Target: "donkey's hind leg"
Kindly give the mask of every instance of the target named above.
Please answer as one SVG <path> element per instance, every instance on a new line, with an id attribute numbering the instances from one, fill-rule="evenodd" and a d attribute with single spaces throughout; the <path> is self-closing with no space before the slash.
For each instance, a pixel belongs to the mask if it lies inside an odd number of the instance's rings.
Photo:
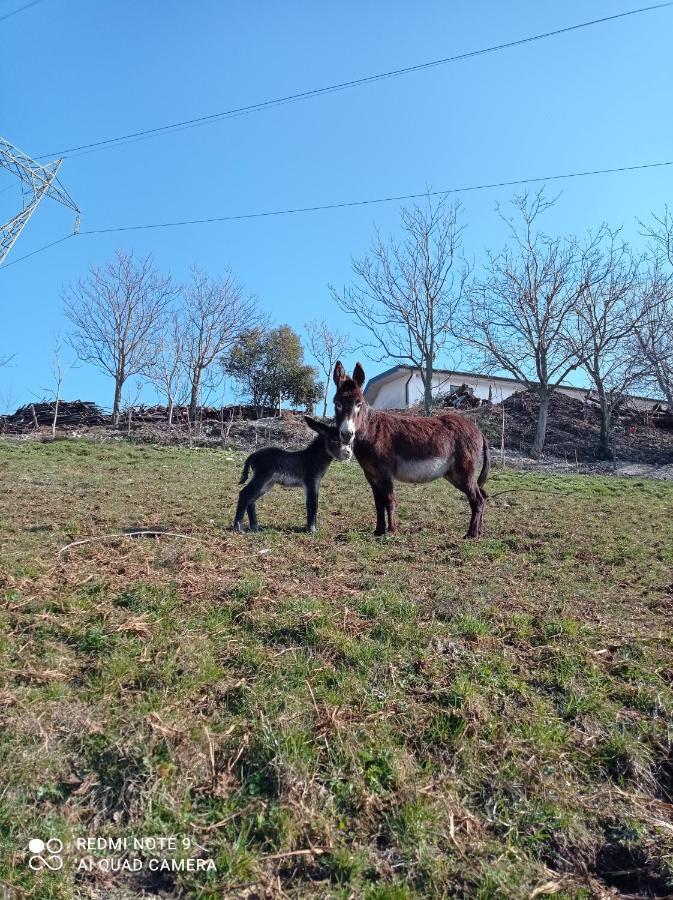
<path id="1" fill-rule="evenodd" d="M 482 487 L 478 485 L 477 488 L 480 494 L 482 502 L 478 528 L 480 537 L 484 531 L 484 515 L 486 507 L 486 503 L 488 499 L 488 494 Z"/>
<path id="2" fill-rule="evenodd" d="M 243 528 L 243 519 L 247 510 L 249 518 L 251 530 L 258 530 L 255 504 L 256 500 L 265 493 L 271 485 L 267 481 L 255 475 L 250 482 L 240 491 L 233 527 L 235 531 L 242 532 Z M 252 506 L 252 515 L 250 515 L 250 508 Z"/>
<path id="3" fill-rule="evenodd" d="M 455 487 L 466 495 L 471 508 L 471 518 L 465 538 L 474 539 L 480 536 L 482 529 L 482 519 L 486 496 L 477 483 L 475 473 L 455 468 L 454 470 L 446 474 L 445 478 Z"/>

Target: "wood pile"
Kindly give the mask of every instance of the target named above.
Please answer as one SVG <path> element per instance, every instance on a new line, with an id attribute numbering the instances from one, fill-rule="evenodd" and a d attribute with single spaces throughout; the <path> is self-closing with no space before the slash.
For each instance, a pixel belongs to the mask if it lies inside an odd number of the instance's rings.
<path id="1" fill-rule="evenodd" d="M 0 417 L 0 430 L 9 433 L 22 433 L 52 426 L 54 415 L 54 401 L 26 404 L 11 414 Z M 57 429 L 70 430 L 82 427 L 111 425 L 111 417 L 93 402 L 77 400 L 73 401 L 61 400 L 58 408 Z M 226 423 L 232 420 L 251 420 L 278 416 L 278 410 L 264 406 L 259 417 L 257 408 L 249 405 L 234 404 L 222 407 L 206 406 L 198 408 L 197 421 L 199 425 Z M 145 424 L 163 425 L 168 423 L 168 407 L 164 405 L 136 406 L 131 411 L 131 418 L 134 426 Z M 173 424 L 186 427 L 189 423 L 188 406 L 176 406 L 173 411 Z M 122 410 L 119 426 L 123 428 L 128 418 L 128 410 Z"/>
<path id="2" fill-rule="evenodd" d="M 251 420 L 278 415 L 278 410 L 267 407 L 263 407 L 259 416 L 257 408 L 249 405 L 235 404 L 222 407 L 207 406 L 199 407 L 197 413 L 197 422 L 202 423 L 234 419 L 242 419 Z M 138 406 L 133 408 L 132 415 L 132 420 L 139 423 L 156 424 L 168 422 L 168 406 L 158 404 L 151 406 Z M 172 420 L 175 425 L 188 425 L 189 421 L 188 406 L 174 406 Z M 127 414 L 126 410 L 122 415 L 122 421 Z"/>
<path id="3" fill-rule="evenodd" d="M 643 414 L 645 419 L 646 424 L 652 425 L 659 428 L 669 429 L 673 430 L 673 412 L 659 403 L 654 405 L 652 410 L 648 411 Z"/>
<path id="4" fill-rule="evenodd" d="M 641 406 L 637 406 L 628 396 L 623 396 L 620 401 L 616 402 L 613 412 L 613 420 L 645 425 L 668 429 L 673 429 L 673 413 L 667 407 L 665 403 L 659 402 L 653 403 L 650 409 L 645 409 Z M 592 404 L 593 408 L 600 410 L 600 400 L 590 392 L 584 398 L 585 405 Z"/>
<path id="5" fill-rule="evenodd" d="M 38 402 L 20 407 L 15 413 L 2 417 L 0 424 L 4 431 L 23 432 L 45 427 L 51 427 L 54 420 L 55 402 Z M 105 425 L 110 422 L 110 416 L 105 414 L 94 402 L 77 400 L 75 401 L 60 401 L 58 407 L 57 424 L 58 428 L 70 429 L 84 426 Z"/>
<path id="6" fill-rule="evenodd" d="M 474 396 L 473 389 L 466 384 L 462 384 L 459 388 L 448 395 L 441 397 L 441 405 L 446 408 L 466 410 L 478 407 L 482 405 L 482 401 L 478 398 Z"/>

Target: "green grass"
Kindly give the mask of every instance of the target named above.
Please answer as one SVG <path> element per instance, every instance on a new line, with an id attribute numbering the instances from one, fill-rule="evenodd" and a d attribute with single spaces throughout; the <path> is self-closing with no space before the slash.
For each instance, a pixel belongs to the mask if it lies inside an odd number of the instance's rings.
<path id="1" fill-rule="evenodd" d="M 302 898 L 531 897 L 589 898 L 609 888 L 642 897 L 673 893 L 673 768 L 672 735 L 673 485 L 637 480 L 495 472 L 489 491 L 517 489 L 489 503 L 484 540 L 463 542 L 469 512 L 464 498 L 444 483 L 399 487 L 401 532 L 392 539 L 373 538 L 374 505 L 359 466 L 334 464 L 321 489 L 320 532 L 309 536 L 295 529 L 305 521 L 301 494 L 276 490 L 258 504 L 262 533 L 239 536 L 229 532 L 242 456 L 230 452 L 62 441 L 0 444 L 0 888 L 34 898 L 177 896 L 200 897 L 287 896 Z M 157 875 L 74 871 L 74 840 L 83 837 L 175 836 L 192 844 L 168 855 L 212 857 L 218 871 Z M 32 873 L 27 865 L 29 838 L 52 836 L 65 843 L 63 871 Z M 138 528 L 160 527 L 195 538 L 125 538 L 87 543 L 58 554 L 68 542 Z"/>

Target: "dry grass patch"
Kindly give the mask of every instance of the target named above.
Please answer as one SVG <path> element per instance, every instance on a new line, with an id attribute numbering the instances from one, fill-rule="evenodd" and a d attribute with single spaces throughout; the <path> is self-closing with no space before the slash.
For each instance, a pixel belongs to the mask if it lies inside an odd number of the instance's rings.
<path id="1" fill-rule="evenodd" d="M 631 480 L 496 473 L 491 490 L 516 489 L 489 505 L 485 540 L 465 544 L 466 503 L 444 484 L 400 487 L 401 534 L 393 539 L 373 539 L 373 504 L 359 467 L 335 464 L 323 484 L 320 533 L 302 534 L 303 500 L 297 492 L 274 493 L 260 503 L 261 534 L 238 536 L 229 532 L 239 466 L 219 452 L 64 441 L 51 444 L 0 444 L 0 726 L 0 838 L 7 849 L 0 878 L 28 896 L 41 898 L 175 896 L 214 897 L 591 897 L 613 889 L 632 896 L 665 896 L 673 892 L 673 755 L 671 749 L 672 675 L 673 485 Z M 156 876 L 72 872 L 72 852 L 60 874 L 29 872 L 25 850 L 28 838 L 49 832 L 67 844 L 84 835 L 181 835 L 216 862 L 217 873 Z M 156 527 L 198 538 L 121 537 L 58 550 L 84 537 Z"/>

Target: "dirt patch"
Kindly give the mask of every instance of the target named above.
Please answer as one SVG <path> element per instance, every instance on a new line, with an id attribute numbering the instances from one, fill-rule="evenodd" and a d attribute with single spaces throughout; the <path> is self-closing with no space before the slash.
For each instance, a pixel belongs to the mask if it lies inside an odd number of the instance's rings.
<path id="1" fill-rule="evenodd" d="M 626 840 L 610 839 L 599 849 L 595 863 L 595 873 L 606 886 L 629 896 L 647 898 L 670 897 L 670 881 L 655 860 L 651 859 L 645 849 Z"/>
<path id="2" fill-rule="evenodd" d="M 588 404 L 555 391 L 551 398 L 545 450 L 545 456 L 553 456 L 571 463 L 594 463 L 599 461 L 598 452 L 600 429 L 600 413 L 595 404 Z M 613 427 L 613 446 L 617 464 L 628 462 L 652 466 L 673 465 L 673 429 L 656 426 L 647 421 L 643 413 L 626 409 L 622 414 L 615 416 Z M 503 407 L 505 412 L 505 447 L 509 452 L 527 453 L 533 442 L 540 399 L 532 392 L 524 391 L 512 395 L 500 406 L 483 406 L 471 413 L 495 446 L 500 444 Z"/>

